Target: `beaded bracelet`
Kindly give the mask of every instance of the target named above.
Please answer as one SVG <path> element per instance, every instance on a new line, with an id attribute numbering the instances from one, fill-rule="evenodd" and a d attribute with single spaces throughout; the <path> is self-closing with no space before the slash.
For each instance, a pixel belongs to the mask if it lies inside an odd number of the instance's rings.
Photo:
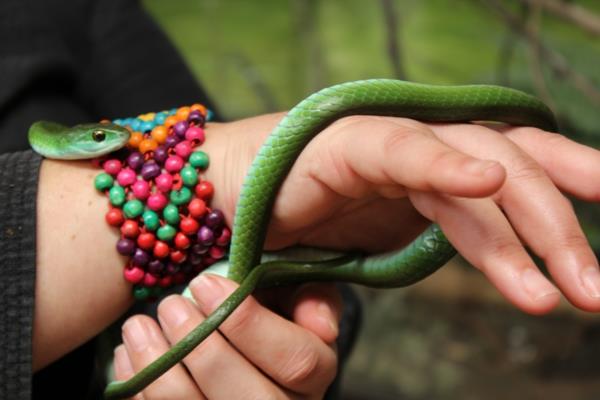
<path id="1" fill-rule="evenodd" d="M 194 149 L 205 141 L 204 124 L 211 116 L 210 110 L 199 104 L 166 111 L 141 115 L 136 118 L 116 119 L 114 123 L 128 128 L 132 132 L 127 147 L 94 161 L 105 170 L 95 178 L 95 188 L 108 195 L 110 208 L 105 217 L 109 225 L 120 228 L 121 236 L 116 245 L 117 251 L 121 254 L 129 257 L 124 269 L 124 279 L 133 284 L 133 296 L 139 300 L 157 298 L 166 288 L 189 281 L 201 271 L 226 255 L 232 232 L 225 224 L 223 212 L 208 207 L 214 191 L 212 184 L 199 175 L 209 167 L 209 157 L 204 151 Z"/>

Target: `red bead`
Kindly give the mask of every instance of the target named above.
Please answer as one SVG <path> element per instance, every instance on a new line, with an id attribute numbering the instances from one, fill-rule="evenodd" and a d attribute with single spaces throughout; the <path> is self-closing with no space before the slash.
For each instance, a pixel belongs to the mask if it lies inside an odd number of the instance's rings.
<path id="1" fill-rule="evenodd" d="M 218 260 L 224 257 L 225 253 L 225 249 L 223 247 L 217 246 L 212 246 L 209 250 L 210 257 L 214 258 L 214 259 Z"/>
<path id="2" fill-rule="evenodd" d="M 215 263 L 217 260 L 209 256 L 205 256 L 203 260 L 203 264 L 206 268 L 207 267 Z"/>
<path id="3" fill-rule="evenodd" d="M 217 238 L 215 243 L 220 246 L 224 247 L 228 245 L 230 241 L 231 237 L 231 232 L 229 228 L 225 227 L 224 227 L 221 233 L 218 238 Z"/>
<path id="4" fill-rule="evenodd" d="M 135 266 L 133 267 L 124 269 L 124 276 L 127 281 L 133 284 L 137 284 L 137 283 L 141 282 L 144 277 L 144 272 L 142 268 Z"/>
<path id="5" fill-rule="evenodd" d="M 208 181 L 202 181 L 196 185 L 195 190 L 196 196 L 200 198 L 205 200 L 209 199 L 213 196 L 214 190 L 213 185 Z"/>
<path id="6" fill-rule="evenodd" d="M 170 253 L 170 258 L 174 263 L 179 264 L 183 262 L 187 258 L 186 253 L 183 252 L 179 250 L 175 250 Z"/>
<path id="7" fill-rule="evenodd" d="M 111 208 L 104 217 L 109 225 L 118 227 L 122 225 L 124 221 L 124 217 L 122 212 L 121 209 L 117 208 Z"/>
<path id="8" fill-rule="evenodd" d="M 169 254 L 169 247 L 167 243 L 160 241 L 156 241 L 153 252 L 154 255 L 159 258 L 164 258 L 168 256 Z"/>
<path id="9" fill-rule="evenodd" d="M 182 272 L 177 272 L 173 277 L 173 282 L 176 284 L 181 284 L 185 282 L 186 281 L 186 277 L 184 273 Z"/>
<path id="10" fill-rule="evenodd" d="M 165 288 L 169 287 L 172 285 L 173 279 L 170 275 L 168 275 L 159 279 L 158 284 L 160 287 Z"/>
<path id="11" fill-rule="evenodd" d="M 146 272 L 143 278 L 143 285 L 147 287 L 151 287 L 157 284 L 158 280 L 158 278 L 154 275 Z"/>
<path id="12" fill-rule="evenodd" d="M 156 243 L 156 239 L 154 234 L 147 232 L 146 233 L 142 233 L 138 236 L 137 243 L 139 247 L 145 250 L 149 250 L 153 249 Z"/>
<path id="13" fill-rule="evenodd" d="M 179 249 L 185 249 L 189 247 L 191 243 L 189 238 L 184 234 L 184 233 L 181 232 L 177 233 L 174 239 L 175 246 Z"/>
<path id="14" fill-rule="evenodd" d="M 205 201 L 199 198 L 194 198 L 188 205 L 188 210 L 191 216 L 197 219 L 201 218 L 206 212 L 207 210 Z"/>
<path id="15" fill-rule="evenodd" d="M 121 231 L 124 236 L 128 238 L 137 238 L 140 232 L 139 225 L 137 221 L 129 219 L 124 222 L 121 227 Z"/>
<path id="16" fill-rule="evenodd" d="M 199 222 L 194 219 L 189 217 L 185 217 L 181 220 L 180 224 L 180 228 L 183 233 L 187 235 L 191 235 L 196 234 L 199 228 Z"/>

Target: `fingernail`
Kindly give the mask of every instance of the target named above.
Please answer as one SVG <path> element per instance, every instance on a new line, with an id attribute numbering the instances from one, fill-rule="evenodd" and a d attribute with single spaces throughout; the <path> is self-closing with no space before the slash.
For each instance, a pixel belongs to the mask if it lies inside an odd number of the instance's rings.
<path id="1" fill-rule="evenodd" d="M 193 280 L 190 284 L 190 288 L 194 291 L 194 296 L 202 310 L 206 312 L 212 312 L 221 302 L 222 297 L 224 297 L 226 290 L 216 276 L 211 274 L 202 274 Z"/>
<path id="2" fill-rule="evenodd" d="M 113 362 L 115 375 L 122 377 L 133 375 L 133 369 L 130 362 L 125 346 L 122 344 L 115 348 L 114 353 L 114 360 Z"/>
<path id="3" fill-rule="evenodd" d="M 521 280 L 525 289 L 531 298 L 536 301 L 544 297 L 559 294 L 558 290 L 549 282 L 545 278 L 540 272 L 530 268 L 524 270 L 521 274 Z"/>
<path id="4" fill-rule="evenodd" d="M 167 326 L 171 329 L 177 328 L 189 319 L 191 317 L 189 307 L 184 299 L 178 296 L 174 296 L 163 300 L 159 308 L 158 318 L 162 326 Z"/>
<path id="5" fill-rule="evenodd" d="M 332 310 L 327 304 L 322 302 L 317 307 L 317 312 L 321 318 L 325 321 L 330 328 L 333 334 L 337 336 L 339 332 L 339 328 L 337 323 L 337 319 Z"/>
<path id="6" fill-rule="evenodd" d="M 600 271 L 598 267 L 591 266 L 593 267 L 588 267 L 582 270 L 580 274 L 584 287 L 590 297 L 595 298 L 600 298 Z"/>
<path id="7" fill-rule="evenodd" d="M 498 164 L 497 162 L 489 160 L 470 160 L 463 165 L 463 170 L 467 173 L 475 175 L 485 175 L 489 171 L 497 166 Z"/>
<path id="8" fill-rule="evenodd" d="M 123 329 L 124 333 L 123 337 L 127 347 L 135 351 L 139 352 L 143 351 L 148 347 L 149 341 L 149 336 L 147 330 L 137 318 L 130 319 L 124 324 Z"/>

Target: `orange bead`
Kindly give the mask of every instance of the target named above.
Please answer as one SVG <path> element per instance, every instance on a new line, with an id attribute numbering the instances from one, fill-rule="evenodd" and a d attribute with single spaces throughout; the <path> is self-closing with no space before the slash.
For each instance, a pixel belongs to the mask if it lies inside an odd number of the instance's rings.
<path id="1" fill-rule="evenodd" d="M 138 148 L 143 139 L 143 136 L 141 132 L 132 132 L 130 136 L 129 143 L 128 141 L 129 145 L 130 146 L 134 148 Z"/>
<path id="2" fill-rule="evenodd" d="M 206 116 L 206 107 L 201 104 L 195 103 L 190 108 L 191 111 L 200 111 L 202 115 Z"/>
<path id="3" fill-rule="evenodd" d="M 168 128 L 170 128 L 179 121 L 178 118 L 173 115 L 171 115 L 165 119 L 164 126 Z"/>
<path id="4" fill-rule="evenodd" d="M 158 143 L 161 144 L 165 142 L 168 135 L 168 130 L 165 126 L 161 125 L 154 127 L 151 133 L 152 138 Z"/>
<path id="5" fill-rule="evenodd" d="M 185 107 L 180 107 L 175 114 L 180 121 L 184 121 L 187 120 L 190 111 L 190 107 L 184 106 Z"/>
<path id="6" fill-rule="evenodd" d="M 143 139 L 139 145 L 139 151 L 144 154 L 150 151 L 154 150 L 158 147 L 158 143 L 153 139 Z"/>

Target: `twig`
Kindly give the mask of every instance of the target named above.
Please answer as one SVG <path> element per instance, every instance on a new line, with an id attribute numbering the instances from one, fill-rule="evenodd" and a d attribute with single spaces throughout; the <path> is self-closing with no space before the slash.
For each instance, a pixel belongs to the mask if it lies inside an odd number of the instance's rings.
<path id="1" fill-rule="evenodd" d="M 518 17 L 511 12 L 497 0 L 482 0 L 483 3 L 496 10 L 512 30 L 522 36 L 539 49 L 539 55 L 541 59 L 551 70 L 555 76 L 562 78 L 571 80 L 573 86 L 589 99 L 594 105 L 600 105 L 600 92 L 589 78 L 575 70 L 570 66 L 564 56 L 545 45 L 537 35 Z"/>
<path id="2" fill-rule="evenodd" d="M 405 72 L 402 63 L 402 58 L 400 48 L 400 44 L 398 40 L 398 31 L 399 19 L 396 13 L 394 5 L 392 0 L 381 0 L 382 10 L 386 32 L 387 54 L 392 66 L 395 78 L 400 79 L 406 79 Z"/>
<path id="3" fill-rule="evenodd" d="M 562 0 L 520 0 L 520 1 L 530 5 L 540 7 L 557 16 L 574 24 L 585 31 L 595 36 L 600 35 L 600 17 L 588 9 L 586 9 L 574 2 L 569 2 Z"/>

